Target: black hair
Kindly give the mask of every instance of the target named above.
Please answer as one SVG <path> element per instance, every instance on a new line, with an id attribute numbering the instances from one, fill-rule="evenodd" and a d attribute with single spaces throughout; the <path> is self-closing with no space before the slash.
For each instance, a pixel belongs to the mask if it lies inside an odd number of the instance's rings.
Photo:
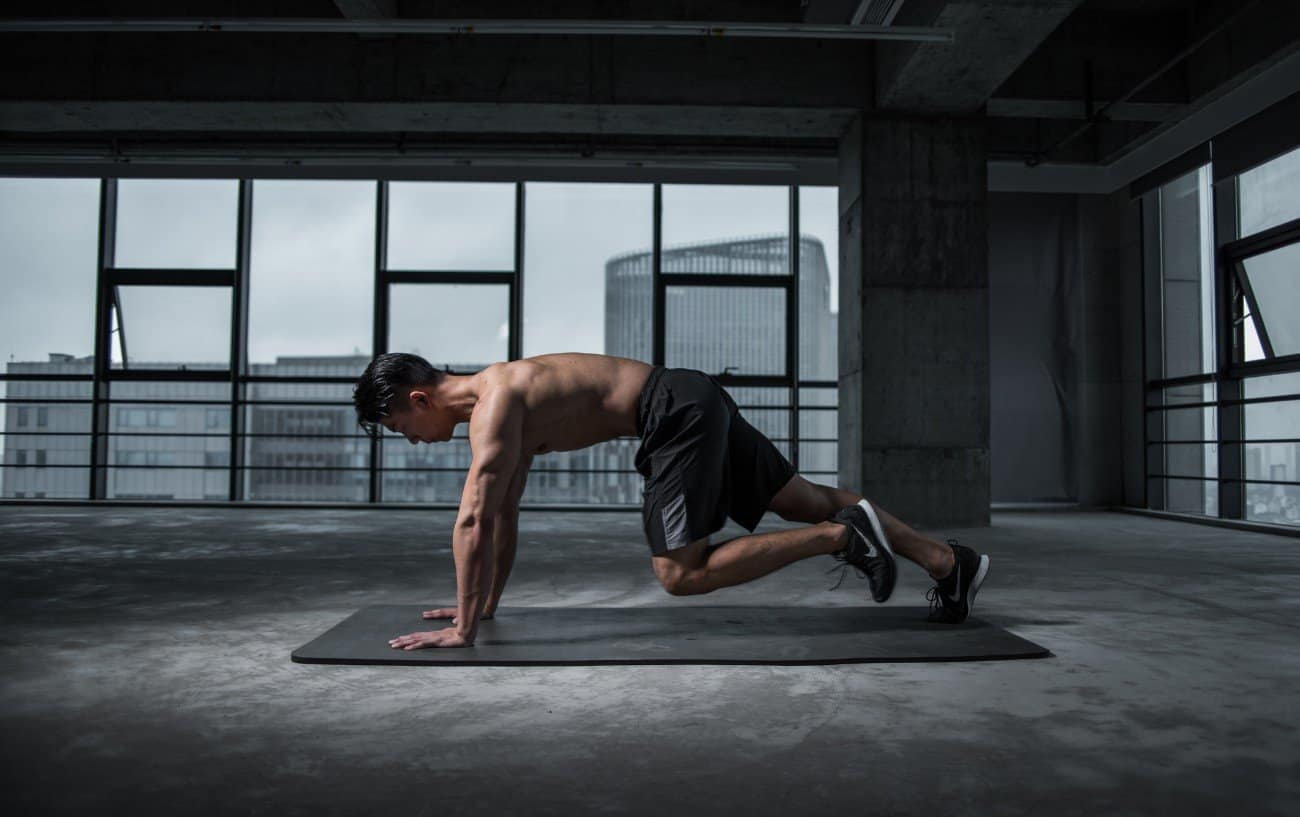
<path id="1" fill-rule="evenodd" d="M 381 419 L 405 408 L 407 400 L 406 395 L 409 388 L 437 383 L 450 369 L 438 370 L 422 357 L 407 353 L 386 353 L 376 356 L 362 374 L 354 388 L 353 395 L 359 425 L 371 434 L 377 433 Z"/>

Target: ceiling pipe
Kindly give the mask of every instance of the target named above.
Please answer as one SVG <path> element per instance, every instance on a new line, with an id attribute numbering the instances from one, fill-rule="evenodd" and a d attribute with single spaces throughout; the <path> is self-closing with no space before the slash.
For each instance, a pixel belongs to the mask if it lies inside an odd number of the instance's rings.
<path id="1" fill-rule="evenodd" d="M 247 19 L 51 19 L 0 19 L 0 33 L 157 33 L 180 32 L 365 34 L 394 35 L 565 35 L 650 36 L 878 40 L 952 43 L 954 30 L 938 28 L 823 24 L 663 21 L 558 20 L 310 19 L 269 18 Z"/>

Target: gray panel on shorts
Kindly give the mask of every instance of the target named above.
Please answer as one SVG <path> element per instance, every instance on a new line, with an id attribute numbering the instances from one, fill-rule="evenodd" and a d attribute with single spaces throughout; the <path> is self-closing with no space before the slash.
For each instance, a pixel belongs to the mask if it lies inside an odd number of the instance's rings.
<path id="1" fill-rule="evenodd" d="M 673 549 L 690 544 L 687 522 L 687 514 L 684 494 L 679 494 L 662 509 L 662 518 L 666 549 Z"/>

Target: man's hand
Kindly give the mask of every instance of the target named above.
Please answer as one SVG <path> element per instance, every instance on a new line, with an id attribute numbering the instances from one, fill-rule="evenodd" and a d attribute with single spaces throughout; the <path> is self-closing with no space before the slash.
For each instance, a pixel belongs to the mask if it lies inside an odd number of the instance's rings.
<path id="1" fill-rule="evenodd" d="M 429 647 L 463 647 L 472 646 L 472 642 L 467 640 L 460 635 L 453 626 L 442 630 L 410 633 L 390 640 L 390 646 L 396 649 L 411 650 Z"/>
<path id="2" fill-rule="evenodd" d="M 424 611 L 421 616 L 425 619 L 451 619 L 453 625 L 456 624 L 456 616 L 457 608 L 451 607 Z M 486 609 L 480 617 L 480 621 L 494 618 L 494 610 Z"/>

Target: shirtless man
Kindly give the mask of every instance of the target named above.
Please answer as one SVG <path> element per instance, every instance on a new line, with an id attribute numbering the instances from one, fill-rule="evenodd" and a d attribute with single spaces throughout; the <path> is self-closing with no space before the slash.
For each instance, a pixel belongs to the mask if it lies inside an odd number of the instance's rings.
<path id="1" fill-rule="evenodd" d="M 451 375 L 413 354 L 391 353 L 376 357 L 353 389 L 359 424 L 374 434 L 380 426 L 405 436 L 413 444 L 449 441 L 457 424 L 468 421 L 472 457 L 452 535 L 458 606 L 424 611 L 425 619 L 452 619 L 451 628 L 405 634 L 389 641 L 397 649 L 472 646 L 481 619 L 492 618 L 514 562 L 519 502 L 535 455 L 577 449 L 622 436 L 640 439 L 634 467 L 645 478 L 643 523 L 658 581 L 672 595 L 698 594 L 756 579 L 792 562 L 825 553 L 866 575 L 876 602 L 888 600 L 896 579 L 894 552 L 922 566 L 937 583 L 930 591 L 930 621 L 957 623 L 965 619 L 988 570 L 989 558 L 951 540 L 945 545 L 925 537 L 853 492 L 805 481 L 773 444 L 743 418 L 730 395 L 711 376 L 696 370 L 655 366 L 628 358 L 580 353 L 552 354 L 493 364 L 473 375 Z M 809 527 L 738 537 L 711 547 L 709 537 L 730 517 L 752 533 L 766 510 Z"/>

